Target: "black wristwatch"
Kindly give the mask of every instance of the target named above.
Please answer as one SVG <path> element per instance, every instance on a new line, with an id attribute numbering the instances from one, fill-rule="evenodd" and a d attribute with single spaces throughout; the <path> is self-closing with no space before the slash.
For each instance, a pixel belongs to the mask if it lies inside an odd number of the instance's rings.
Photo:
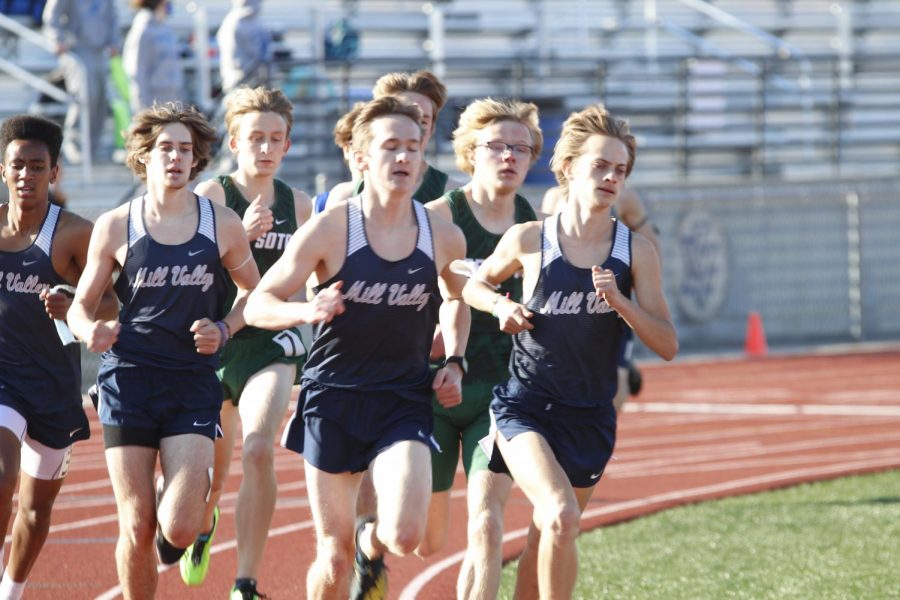
<path id="1" fill-rule="evenodd" d="M 447 356 L 444 361 L 442 367 L 445 367 L 449 364 L 457 364 L 460 368 L 464 376 L 468 370 L 468 364 L 466 359 L 462 356 Z"/>

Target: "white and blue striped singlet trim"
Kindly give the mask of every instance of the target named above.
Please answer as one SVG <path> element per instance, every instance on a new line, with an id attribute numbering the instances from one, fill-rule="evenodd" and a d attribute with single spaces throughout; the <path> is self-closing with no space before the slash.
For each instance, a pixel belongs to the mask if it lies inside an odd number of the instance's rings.
<path id="1" fill-rule="evenodd" d="M 351 255 L 368 244 L 366 236 L 360 195 L 348 200 L 348 237 L 347 256 Z M 416 247 L 434 261 L 434 243 L 426 208 L 419 201 L 413 201 L 418 227 L 418 234 Z"/>
<path id="2" fill-rule="evenodd" d="M 542 269 L 563 256 L 558 236 L 559 218 L 561 214 L 557 213 L 545 219 L 542 229 L 542 240 L 541 265 Z M 614 220 L 616 229 L 613 246 L 610 256 L 619 260 L 627 266 L 631 266 L 630 230 L 618 219 Z"/>
<path id="3" fill-rule="evenodd" d="M 131 247 L 147 234 L 143 218 L 143 207 L 145 196 L 143 195 L 133 199 L 130 203 L 128 233 L 129 247 Z M 207 238 L 216 244 L 214 211 L 210 200 L 204 197 L 197 196 L 200 216 L 197 232 Z"/>
<path id="4" fill-rule="evenodd" d="M 53 236 L 56 224 L 58 220 L 61 210 L 59 206 L 51 204 L 47 216 L 35 241 L 35 245 L 38 247 L 49 257 L 51 256 L 51 248 Z"/>

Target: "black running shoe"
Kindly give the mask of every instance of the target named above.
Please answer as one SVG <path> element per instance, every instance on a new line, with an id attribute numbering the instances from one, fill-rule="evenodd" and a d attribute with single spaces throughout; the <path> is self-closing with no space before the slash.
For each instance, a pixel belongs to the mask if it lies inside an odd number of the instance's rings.
<path id="1" fill-rule="evenodd" d="M 356 550 L 354 568 L 354 576 L 351 588 L 350 600 L 381 600 L 387 597 L 387 568 L 384 563 L 384 558 L 370 559 L 360 550 L 359 537 L 366 524 L 374 521 L 373 517 L 365 520 L 361 520 L 357 526 L 356 533 Z"/>
<path id="2" fill-rule="evenodd" d="M 629 362 L 628 367 L 628 382 L 630 395 L 635 396 L 639 395 L 642 388 L 642 376 L 641 372 L 633 362 Z"/>
<path id="3" fill-rule="evenodd" d="M 94 384 L 88 389 L 87 393 L 95 409 L 95 410 L 99 411 L 99 392 L 98 388 L 96 384 Z"/>
<path id="4" fill-rule="evenodd" d="M 229 600 L 268 600 L 270 596 L 260 593 L 256 588 L 256 584 L 255 580 L 248 583 L 242 583 L 240 586 L 236 584 L 230 591 Z"/>

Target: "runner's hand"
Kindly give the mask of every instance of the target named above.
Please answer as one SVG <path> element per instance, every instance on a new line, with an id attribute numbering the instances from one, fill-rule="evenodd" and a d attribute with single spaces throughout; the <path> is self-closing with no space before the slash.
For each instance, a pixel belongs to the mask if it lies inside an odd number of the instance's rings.
<path id="1" fill-rule="evenodd" d="M 329 322 L 336 316 L 342 314 L 344 310 L 343 296 L 340 290 L 343 283 L 342 281 L 337 281 L 329 286 L 329 287 L 319 291 L 313 299 L 306 305 L 309 312 L 307 316 L 301 321 L 306 323 Z"/>
<path id="2" fill-rule="evenodd" d="M 261 199 L 257 196 L 249 205 L 244 214 L 242 221 L 245 230 L 249 241 L 254 241 L 272 229 L 274 221 L 273 213 L 270 208 L 264 207 L 261 203 Z"/>
<path id="3" fill-rule="evenodd" d="M 493 313 L 498 320 L 500 330 L 506 333 L 512 334 L 516 334 L 524 330 L 531 330 L 535 326 L 528 320 L 533 317 L 533 313 L 523 305 L 509 299 L 501 296 L 497 301 L 494 307 Z"/>
<path id="4" fill-rule="evenodd" d="M 220 330 L 213 321 L 207 318 L 203 318 L 194 322 L 190 327 L 190 331 L 194 333 L 194 340 L 196 349 L 199 354 L 211 355 L 216 353 L 220 349 L 222 334 Z"/>
<path id="5" fill-rule="evenodd" d="M 458 365 L 451 364 L 437 370 L 432 383 L 432 387 L 434 391 L 438 402 L 445 408 L 449 408 L 458 405 L 462 402 L 461 386 L 462 378 L 462 373 Z"/>
<path id="6" fill-rule="evenodd" d="M 111 320 L 107 321 L 95 321 L 87 339 L 82 340 L 90 352 L 100 353 L 109 350 L 116 341 L 122 325 L 116 320 Z"/>
<path id="7" fill-rule="evenodd" d="M 44 288 L 40 294 L 40 299 L 44 301 L 45 310 L 51 318 L 65 321 L 67 317 L 67 312 L 72 302 L 72 296 L 61 292 L 51 293 L 48 288 Z"/>

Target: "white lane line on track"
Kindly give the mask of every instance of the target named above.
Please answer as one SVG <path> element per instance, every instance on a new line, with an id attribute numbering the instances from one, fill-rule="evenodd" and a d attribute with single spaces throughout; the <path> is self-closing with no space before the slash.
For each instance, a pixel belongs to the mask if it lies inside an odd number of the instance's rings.
<path id="1" fill-rule="evenodd" d="M 810 419 L 778 420 L 767 424 L 745 425 L 746 419 L 741 418 L 737 424 L 742 427 L 729 427 L 723 424 L 715 429 L 703 431 L 685 431 L 677 433 L 653 435 L 637 435 L 630 429 L 622 431 L 620 435 L 623 439 L 616 441 L 616 453 L 628 450 L 647 447 L 669 447 L 689 442 L 722 440 L 723 436 L 732 439 L 742 437 L 757 437 L 771 435 L 783 435 L 787 433 L 798 433 L 808 431 L 820 431 L 825 428 L 855 429 L 874 426 L 883 427 L 883 419 L 879 418 L 855 419 L 851 421 L 842 421 L 830 420 L 824 423 L 819 419 Z M 728 433 L 723 435 L 723 430 Z"/>
<path id="2" fill-rule="evenodd" d="M 307 529 L 313 528 L 313 520 L 308 520 L 280 527 L 270 530 L 269 537 L 275 537 Z M 211 546 L 210 551 L 211 555 L 236 548 L 236 540 L 230 540 Z M 94 600 L 111 600 L 118 597 L 122 594 L 121 586 L 118 585 L 97 596 Z M 177 565 L 167 565 L 169 566 L 158 565 L 157 572 L 161 574 L 173 568 Z"/>
<path id="3" fill-rule="evenodd" d="M 754 449 L 736 445 L 721 445 L 707 444 L 699 446 L 685 446 L 679 449 L 679 456 L 675 458 L 668 456 L 660 458 L 659 453 L 641 452 L 646 459 L 637 458 L 635 453 L 622 457 L 610 466 L 627 465 L 640 468 L 669 465 L 674 466 L 705 462 L 711 458 L 720 460 L 736 456 L 740 457 L 759 456 L 846 446 L 900 441 L 900 431 L 891 431 L 887 432 L 863 432 L 856 435 L 827 437 L 773 444 L 758 444 Z"/>
<path id="4" fill-rule="evenodd" d="M 862 469 L 895 466 L 900 464 L 900 458 L 893 456 L 885 459 L 873 461 L 866 460 L 849 462 L 813 468 L 799 469 L 735 480 L 658 494 L 653 496 L 613 504 L 585 511 L 582 516 L 582 521 L 593 518 L 639 508 L 644 508 L 673 501 L 687 501 L 708 495 L 748 488 L 764 484 L 777 483 L 800 478 L 821 477 Z M 426 585 L 444 571 L 460 563 L 465 555 L 464 551 L 460 551 L 430 566 L 412 580 L 400 593 L 399 600 L 415 600 Z M 504 534 L 503 541 L 506 543 L 526 536 L 529 528 L 523 528 Z"/>
<path id="5" fill-rule="evenodd" d="M 64 523 L 51 525 L 49 532 L 51 534 L 102 525 L 117 521 L 117 513 L 106 515 Z M 279 484 L 278 488 L 279 492 L 305 489 L 306 485 L 305 480 Z M 303 501 L 298 502 L 297 499 L 287 499 L 290 508 L 295 508 L 298 506 L 305 506 Z M 222 500 L 236 500 L 237 492 L 230 492 L 222 495 Z M 285 504 L 276 502 L 276 508 L 285 508 Z M 6 536 L 5 543 L 11 543 L 11 534 Z M 108 501 L 102 504 L 110 504 Z M 90 506 L 88 503 L 82 506 Z M 226 515 L 229 511 L 225 509 Z"/>
<path id="6" fill-rule="evenodd" d="M 626 405 L 628 412 L 662 413 L 692 413 L 758 415 L 804 415 L 827 416 L 865 416 L 900 417 L 900 406 L 868 405 L 834 405 L 812 404 L 757 404 L 753 403 L 733 404 L 674 402 L 636 402 Z"/>
<path id="7" fill-rule="evenodd" d="M 630 478 L 645 478 L 659 476 L 663 477 L 682 475 L 693 473 L 705 473 L 721 471 L 731 471 L 737 469 L 757 469 L 772 466 L 777 467 L 831 463 L 841 460 L 847 460 L 880 459 L 900 455 L 900 448 L 892 447 L 884 449 L 848 452 L 844 451 L 831 453 L 809 453 L 778 458 L 769 457 L 751 458 L 678 466 L 661 466 L 656 468 L 634 469 L 626 469 L 610 473 L 609 478 L 614 481 Z"/>

